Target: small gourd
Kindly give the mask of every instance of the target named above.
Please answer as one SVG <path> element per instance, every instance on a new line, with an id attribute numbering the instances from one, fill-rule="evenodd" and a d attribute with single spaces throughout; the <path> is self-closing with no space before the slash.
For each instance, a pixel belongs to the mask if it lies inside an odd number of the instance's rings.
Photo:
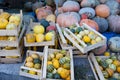
<path id="1" fill-rule="evenodd" d="M 108 66 L 108 65 L 105 60 L 101 60 L 100 63 L 100 64 L 103 68 L 107 68 Z"/>
<path id="2" fill-rule="evenodd" d="M 64 58 L 60 58 L 59 61 L 60 64 L 64 64 L 66 61 L 67 60 L 63 57 Z"/>
<path id="3" fill-rule="evenodd" d="M 52 72 L 54 70 L 54 66 L 52 64 L 48 64 L 50 65 L 47 65 L 47 70 L 48 72 Z"/>
<path id="4" fill-rule="evenodd" d="M 113 61 L 112 59 L 106 59 L 106 63 L 110 65 Z"/>
<path id="5" fill-rule="evenodd" d="M 33 60 L 33 61 L 36 65 L 36 63 L 40 63 L 40 65 L 42 61 L 38 58 L 36 59 Z"/>
<path id="6" fill-rule="evenodd" d="M 57 68 L 55 69 L 59 68 L 59 61 L 58 60 L 54 60 L 53 63 L 54 68 Z"/>
<path id="7" fill-rule="evenodd" d="M 114 71 L 116 71 L 116 66 L 113 64 L 109 64 L 109 68 L 113 70 Z"/>
<path id="8" fill-rule="evenodd" d="M 108 72 L 104 71 L 102 71 L 103 75 L 105 78 L 109 78 L 109 76 Z"/>
<path id="9" fill-rule="evenodd" d="M 70 63 L 66 63 L 63 65 L 63 69 L 64 68 L 69 70 L 70 68 Z"/>
<path id="10" fill-rule="evenodd" d="M 44 19 L 41 19 L 40 22 L 40 24 L 44 26 L 45 28 L 45 29 L 50 25 L 48 21 Z"/>
<path id="11" fill-rule="evenodd" d="M 3 18 L 0 18 L 0 29 L 5 29 L 8 23 L 9 22 L 5 19 Z"/>
<path id="12" fill-rule="evenodd" d="M 53 78 L 53 74 L 51 73 L 47 73 L 47 76 L 45 77 L 50 78 L 52 79 Z"/>
<path id="13" fill-rule="evenodd" d="M 57 73 L 56 72 L 53 76 L 54 79 L 60 79 L 61 78 L 59 74 Z"/>
<path id="14" fill-rule="evenodd" d="M 108 73 L 110 77 L 113 75 L 114 71 L 110 68 L 106 68 L 106 72 Z"/>

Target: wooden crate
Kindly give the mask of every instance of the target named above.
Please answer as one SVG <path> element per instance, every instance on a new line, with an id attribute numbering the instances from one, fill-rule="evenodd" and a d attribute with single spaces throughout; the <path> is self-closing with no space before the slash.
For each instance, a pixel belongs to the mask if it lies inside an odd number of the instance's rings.
<path id="1" fill-rule="evenodd" d="M 47 68 L 47 60 L 48 54 L 50 54 L 56 51 L 60 51 L 61 50 L 53 49 L 48 49 L 48 46 L 45 46 L 44 60 L 44 64 L 43 68 L 44 66 L 43 71 L 43 79 L 48 80 L 63 80 L 61 79 L 50 79 L 46 78 Z M 70 56 L 71 61 L 70 64 L 71 65 L 70 69 L 71 73 L 70 71 L 71 75 L 71 80 L 74 80 L 74 72 L 73 59 L 72 49 L 69 49 L 68 53 Z"/>
<path id="2" fill-rule="evenodd" d="M 25 32 L 25 26 L 24 26 L 21 31 L 19 36 L 14 36 L 16 37 L 16 41 L 12 41 L 4 40 L 0 40 L 0 47 L 4 47 L 8 46 L 13 47 L 19 47 L 21 41 Z"/>
<path id="3" fill-rule="evenodd" d="M 41 52 L 39 52 L 28 50 L 26 54 L 26 56 L 28 56 L 35 53 L 42 57 L 43 57 L 42 59 L 41 69 L 38 70 L 34 68 L 29 68 L 25 66 L 24 66 L 26 62 L 26 59 L 23 64 L 20 68 L 20 70 L 19 74 L 22 76 L 24 76 L 36 79 L 41 79 L 42 78 L 43 70 L 43 62 L 44 58 L 43 60 L 44 57 L 44 54 Z M 33 75 L 22 71 L 23 69 L 27 70 L 31 70 L 36 72 L 40 74 L 38 75 Z"/>
<path id="4" fill-rule="evenodd" d="M 74 55 L 74 58 L 87 58 L 89 62 L 91 68 L 94 76 L 96 80 L 99 80 L 97 74 L 95 72 L 94 66 L 92 65 L 92 61 L 91 61 L 89 56 L 87 55 Z M 74 54 L 78 53 L 76 52 L 76 51 L 72 53 Z"/>
<path id="5" fill-rule="evenodd" d="M 19 14 L 21 19 L 20 18 L 20 23 L 15 30 L 12 30 L 0 29 L 0 36 L 15 36 L 13 35 L 18 36 L 21 29 L 23 17 L 22 11 L 21 9 Z M 2 8 L 1 10 L 0 8 L 0 15 L 3 11 Z"/>
<path id="6" fill-rule="evenodd" d="M 98 43 L 92 45 L 87 46 L 82 40 L 80 40 L 77 36 L 75 36 L 75 34 L 73 34 L 70 30 L 66 28 L 64 29 L 64 34 L 67 39 L 70 40 L 74 44 L 75 47 L 79 49 L 84 54 L 93 49 L 97 48 L 106 44 L 106 38 L 98 32 L 97 31 L 89 27 L 87 24 L 83 24 L 84 27 L 82 27 L 88 29 L 89 31 L 93 31 L 96 34 L 102 38 L 102 41 L 98 42 Z M 74 37 L 75 40 L 73 40 L 70 35 L 72 35 L 72 37 Z M 79 24 L 77 22 L 76 25 L 77 25 L 77 27 L 79 27 Z M 78 43 L 75 40 L 77 40 L 78 41 Z M 79 43 L 79 44 L 78 44 Z"/>
<path id="7" fill-rule="evenodd" d="M 71 49 L 78 49 L 74 46 L 68 45 L 64 35 L 62 32 L 61 28 L 60 28 L 59 24 L 56 24 L 57 30 L 59 34 L 59 41 L 61 48 L 66 50 Z"/>
<path id="8" fill-rule="evenodd" d="M 55 45 L 55 35 L 54 35 L 51 41 L 47 41 L 39 42 L 29 43 L 26 41 L 26 37 L 24 37 L 24 43 L 25 47 L 40 46 L 47 46 L 51 45 L 51 46 Z M 35 22 L 30 21 L 30 24 L 28 29 L 26 33 L 27 33 L 32 29 L 34 28 L 32 27 L 41 23 Z"/>

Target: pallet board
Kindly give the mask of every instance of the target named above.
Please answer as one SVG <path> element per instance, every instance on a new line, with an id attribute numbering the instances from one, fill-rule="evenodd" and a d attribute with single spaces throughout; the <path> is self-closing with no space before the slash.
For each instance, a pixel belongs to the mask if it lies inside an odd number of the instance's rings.
<path id="1" fill-rule="evenodd" d="M 66 38 L 71 41 L 77 49 L 78 48 L 84 54 L 91 50 L 94 49 L 104 45 L 106 44 L 106 38 L 98 32 L 91 28 L 87 24 L 83 24 L 85 29 L 86 28 L 87 29 L 94 32 L 96 34 L 102 38 L 102 41 L 99 42 L 95 44 L 91 45 L 88 46 L 80 39 L 77 36 L 75 36 L 75 34 L 72 33 L 70 30 L 66 28 L 64 29 L 64 34 Z M 72 39 L 71 36 L 74 37 L 75 40 Z M 76 24 L 79 27 L 79 24 L 77 23 Z M 77 42 L 75 40 L 77 40 Z M 72 35 L 70 36 L 70 35 Z M 79 42 L 77 43 L 77 42 Z M 78 44 L 79 43 L 79 44 Z"/>
<path id="2" fill-rule="evenodd" d="M 25 66 L 26 60 L 24 62 L 20 69 L 19 75 L 20 74 L 22 76 L 24 76 L 36 79 L 41 79 L 42 77 L 42 75 L 43 71 L 42 73 L 43 69 L 43 62 L 44 58 L 43 60 L 44 56 L 43 52 L 39 52 L 28 50 L 26 54 L 26 57 L 30 55 L 35 53 L 42 57 L 42 60 L 41 69 L 38 70 L 38 69 L 33 68 L 29 68 Z M 33 75 L 25 72 L 21 70 L 24 70 L 22 69 L 34 71 L 38 73 L 40 74 L 38 75 Z"/>
<path id="3" fill-rule="evenodd" d="M 15 30 L 12 30 L 0 29 L 0 36 L 18 36 L 19 33 L 22 25 L 23 15 L 22 11 L 21 9 L 19 14 L 21 19 L 20 18 L 20 23 Z M 0 9 L 0 14 L 4 12 L 2 11 L 4 10 Z M 14 14 L 14 13 L 13 12 L 13 14 Z"/>
<path id="4" fill-rule="evenodd" d="M 63 80 L 61 79 L 50 79 L 46 78 L 47 70 L 47 62 L 48 54 L 50 54 L 56 51 L 60 51 L 61 50 L 53 49 L 48 49 L 48 46 L 45 46 L 45 51 L 44 55 L 45 53 L 44 58 L 44 64 L 43 68 L 44 66 L 43 71 L 44 71 L 43 74 L 43 79 L 48 80 Z M 74 72 L 73 59 L 72 51 L 71 48 L 68 52 L 68 53 L 70 56 L 71 61 L 70 64 L 71 65 L 70 69 L 71 73 L 70 71 L 71 75 L 71 80 L 74 80 L 74 73 L 72 72 Z"/>

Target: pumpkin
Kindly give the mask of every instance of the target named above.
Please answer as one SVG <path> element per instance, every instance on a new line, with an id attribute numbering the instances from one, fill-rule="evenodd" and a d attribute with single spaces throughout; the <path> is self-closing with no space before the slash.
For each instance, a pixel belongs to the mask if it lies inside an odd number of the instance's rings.
<path id="1" fill-rule="evenodd" d="M 58 60 L 54 60 L 53 63 L 54 68 L 59 68 L 59 61 Z"/>
<path id="2" fill-rule="evenodd" d="M 106 52 L 107 46 L 108 45 L 104 45 L 102 46 L 97 48 L 93 50 L 94 54 L 99 55 L 104 54 L 105 50 Z"/>
<path id="3" fill-rule="evenodd" d="M 64 69 L 60 72 L 61 79 L 62 78 L 63 79 L 67 78 L 70 74 L 68 70 Z"/>
<path id="4" fill-rule="evenodd" d="M 70 63 L 66 63 L 63 65 L 63 69 L 64 68 L 69 70 L 70 68 Z"/>
<path id="5" fill-rule="evenodd" d="M 8 23 L 9 22 L 5 19 L 3 18 L 0 18 L 0 29 L 5 29 Z"/>
<path id="6" fill-rule="evenodd" d="M 52 72 L 54 70 L 54 66 L 52 64 L 48 64 L 50 65 L 47 65 L 47 70 L 48 72 Z"/>
<path id="7" fill-rule="evenodd" d="M 32 2 L 26 2 L 24 5 L 25 12 L 26 11 L 32 11 Z"/>
<path id="8" fill-rule="evenodd" d="M 50 25 L 49 22 L 44 19 L 42 19 L 39 21 L 42 26 L 44 26 L 45 29 Z"/>
<path id="9" fill-rule="evenodd" d="M 30 24 L 30 20 L 35 21 L 35 17 L 31 15 L 24 15 L 23 17 L 23 21 L 25 25 L 29 25 Z"/>
<path id="10" fill-rule="evenodd" d="M 108 73 L 110 77 L 113 75 L 114 71 L 112 69 L 108 68 L 106 68 L 106 72 Z"/>
<path id="11" fill-rule="evenodd" d="M 63 5 L 62 7 L 64 12 L 69 12 L 67 11 L 71 12 L 75 12 L 73 11 L 78 12 L 80 8 L 80 6 L 77 2 L 73 1 L 66 1 Z"/>
<path id="12" fill-rule="evenodd" d="M 98 25 L 95 21 L 88 19 L 84 19 L 80 21 L 80 26 L 82 26 L 84 22 L 86 24 L 97 31 L 99 31 L 99 29 Z"/>
<path id="13" fill-rule="evenodd" d="M 109 0 L 99 0 L 100 3 L 103 4 L 107 2 Z"/>
<path id="14" fill-rule="evenodd" d="M 95 7 L 97 5 L 96 0 L 82 0 L 81 4 L 80 2 L 81 7 Z"/>
<path id="15" fill-rule="evenodd" d="M 111 51 L 116 52 L 120 52 L 120 37 L 114 37 L 110 38 L 110 40 L 108 42 L 108 46 Z"/>
<path id="16" fill-rule="evenodd" d="M 67 60 L 63 57 L 64 58 L 60 58 L 59 61 L 60 64 L 64 64 L 66 61 Z"/>
<path id="17" fill-rule="evenodd" d="M 63 57 L 63 54 L 58 54 L 60 53 L 56 54 L 56 59 L 58 59 L 58 60 Z"/>
<path id="18" fill-rule="evenodd" d="M 46 19 L 46 20 L 50 22 L 54 22 L 55 24 L 56 16 L 53 14 L 51 14 L 47 16 Z"/>
<path id="19" fill-rule="evenodd" d="M 82 8 L 79 10 L 79 14 L 81 14 L 79 15 L 86 14 L 88 18 L 93 18 L 95 15 L 95 10 L 94 9 L 89 7 L 84 7 L 86 8 Z"/>
<path id="20" fill-rule="evenodd" d="M 98 5 L 95 9 L 97 17 L 98 16 L 105 18 L 109 16 L 110 14 L 110 10 L 108 6 L 104 4 L 100 4 L 102 5 Z"/>
<path id="21" fill-rule="evenodd" d="M 119 3 L 117 1 L 113 0 L 108 0 L 106 3 L 106 4 L 110 9 L 110 13 L 111 15 L 115 15 L 119 14 L 120 10 L 119 9 Z"/>
<path id="22" fill-rule="evenodd" d="M 27 33 L 26 36 L 26 40 L 28 43 L 32 43 L 35 42 L 35 37 L 33 33 Z"/>
<path id="23" fill-rule="evenodd" d="M 49 6 L 44 6 L 46 7 L 42 7 L 38 9 L 36 13 L 37 15 L 37 19 L 39 20 L 43 18 L 45 19 L 49 14 L 52 14 L 52 8 Z"/>
<path id="24" fill-rule="evenodd" d="M 103 32 L 107 31 L 108 27 L 108 21 L 106 19 L 98 17 L 93 18 L 93 20 L 98 24 L 99 28 L 99 32 L 103 33 Z"/>
<path id="25" fill-rule="evenodd" d="M 32 9 L 34 11 L 38 8 L 40 8 L 44 6 L 45 4 L 45 2 L 35 2 L 34 4 L 33 2 Z"/>
<path id="26" fill-rule="evenodd" d="M 59 14 L 57 18 L 57 23 L 62 27 L 67 27 L 79 22 L 80 21 L 80 17 L 78 13 L 74 12 L 67 12 L 65 13 Z"/>
<path id="27" fill-rule="evenodd" d="M 114 15 L 112 15 L 108 17 L 109 30 L 113 32 L 120 33 L 120 16 Z"/>
<path id="28" fill-rule="evenodd" d="M 8 19 L 10 16 L 11 15 L 7 12 L 3 12 L 0 14 L 0 18 L 3 18 L 8 20 Z"/>

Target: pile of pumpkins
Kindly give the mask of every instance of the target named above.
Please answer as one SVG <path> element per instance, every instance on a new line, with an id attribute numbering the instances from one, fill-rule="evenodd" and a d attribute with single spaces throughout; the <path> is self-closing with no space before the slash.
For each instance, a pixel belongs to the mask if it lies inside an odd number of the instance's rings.
<path id="1" fill-rule="evenodd" d="M 38 70 L 40 70 L 42 66 L 42 57 L 35 53 L 32 54 L 26 57 L 26 59 L 25 66 L 29 68 L 34 68 Z M 35 75 L 39 75 L 40 74 L 36 72 L 31 70 L 23 69 L 23 73 L 24 72 Z"/>
<path id="2" fill-rule="evenodd" d="M 4 12 L 0 14 L 0 29 L 12 30 L 16 29 L 19 24 L 20 24 L 21 18 L 19 14 L 12 14 L 12 15 L 7 12 Z"/>
<path id="3" fill-rule="evenodd" d="M 41 42 L 48 41 L 52 41 L 53 37 L 55 34 L 55 30 L 56 30 L 55 26 L 51 26 L 48 21 L 47 21 L 44 19 L 42 19 L 40 23 L 42 24 L 35 25 L 33 26 L 32 31 L 28 32 L 26 35 L 26 40 L 28 43 Z"/>
<path id="4" fill-rule="evenodd" d="M 106 79 L 115 80 L 119 80 L 120 78 L 120 61 L 117 56 L 113 55 L 110 55 L 109 58 L 103 59 L 97 56 L 96 59 L 103 74 Z"/>
<path id="5" fill-rule="evenodd" d="M 59 79 L 70 80 L 70 63 L 71 59 L 70 61 L 70 55 L 64 50 L 60 50 L 62 51 L 56 51 L 52 53 L 49 54 L 47 60 L 48 58 L 47 63 L 47 72 L 46 77 L 49 79 Z"/>

